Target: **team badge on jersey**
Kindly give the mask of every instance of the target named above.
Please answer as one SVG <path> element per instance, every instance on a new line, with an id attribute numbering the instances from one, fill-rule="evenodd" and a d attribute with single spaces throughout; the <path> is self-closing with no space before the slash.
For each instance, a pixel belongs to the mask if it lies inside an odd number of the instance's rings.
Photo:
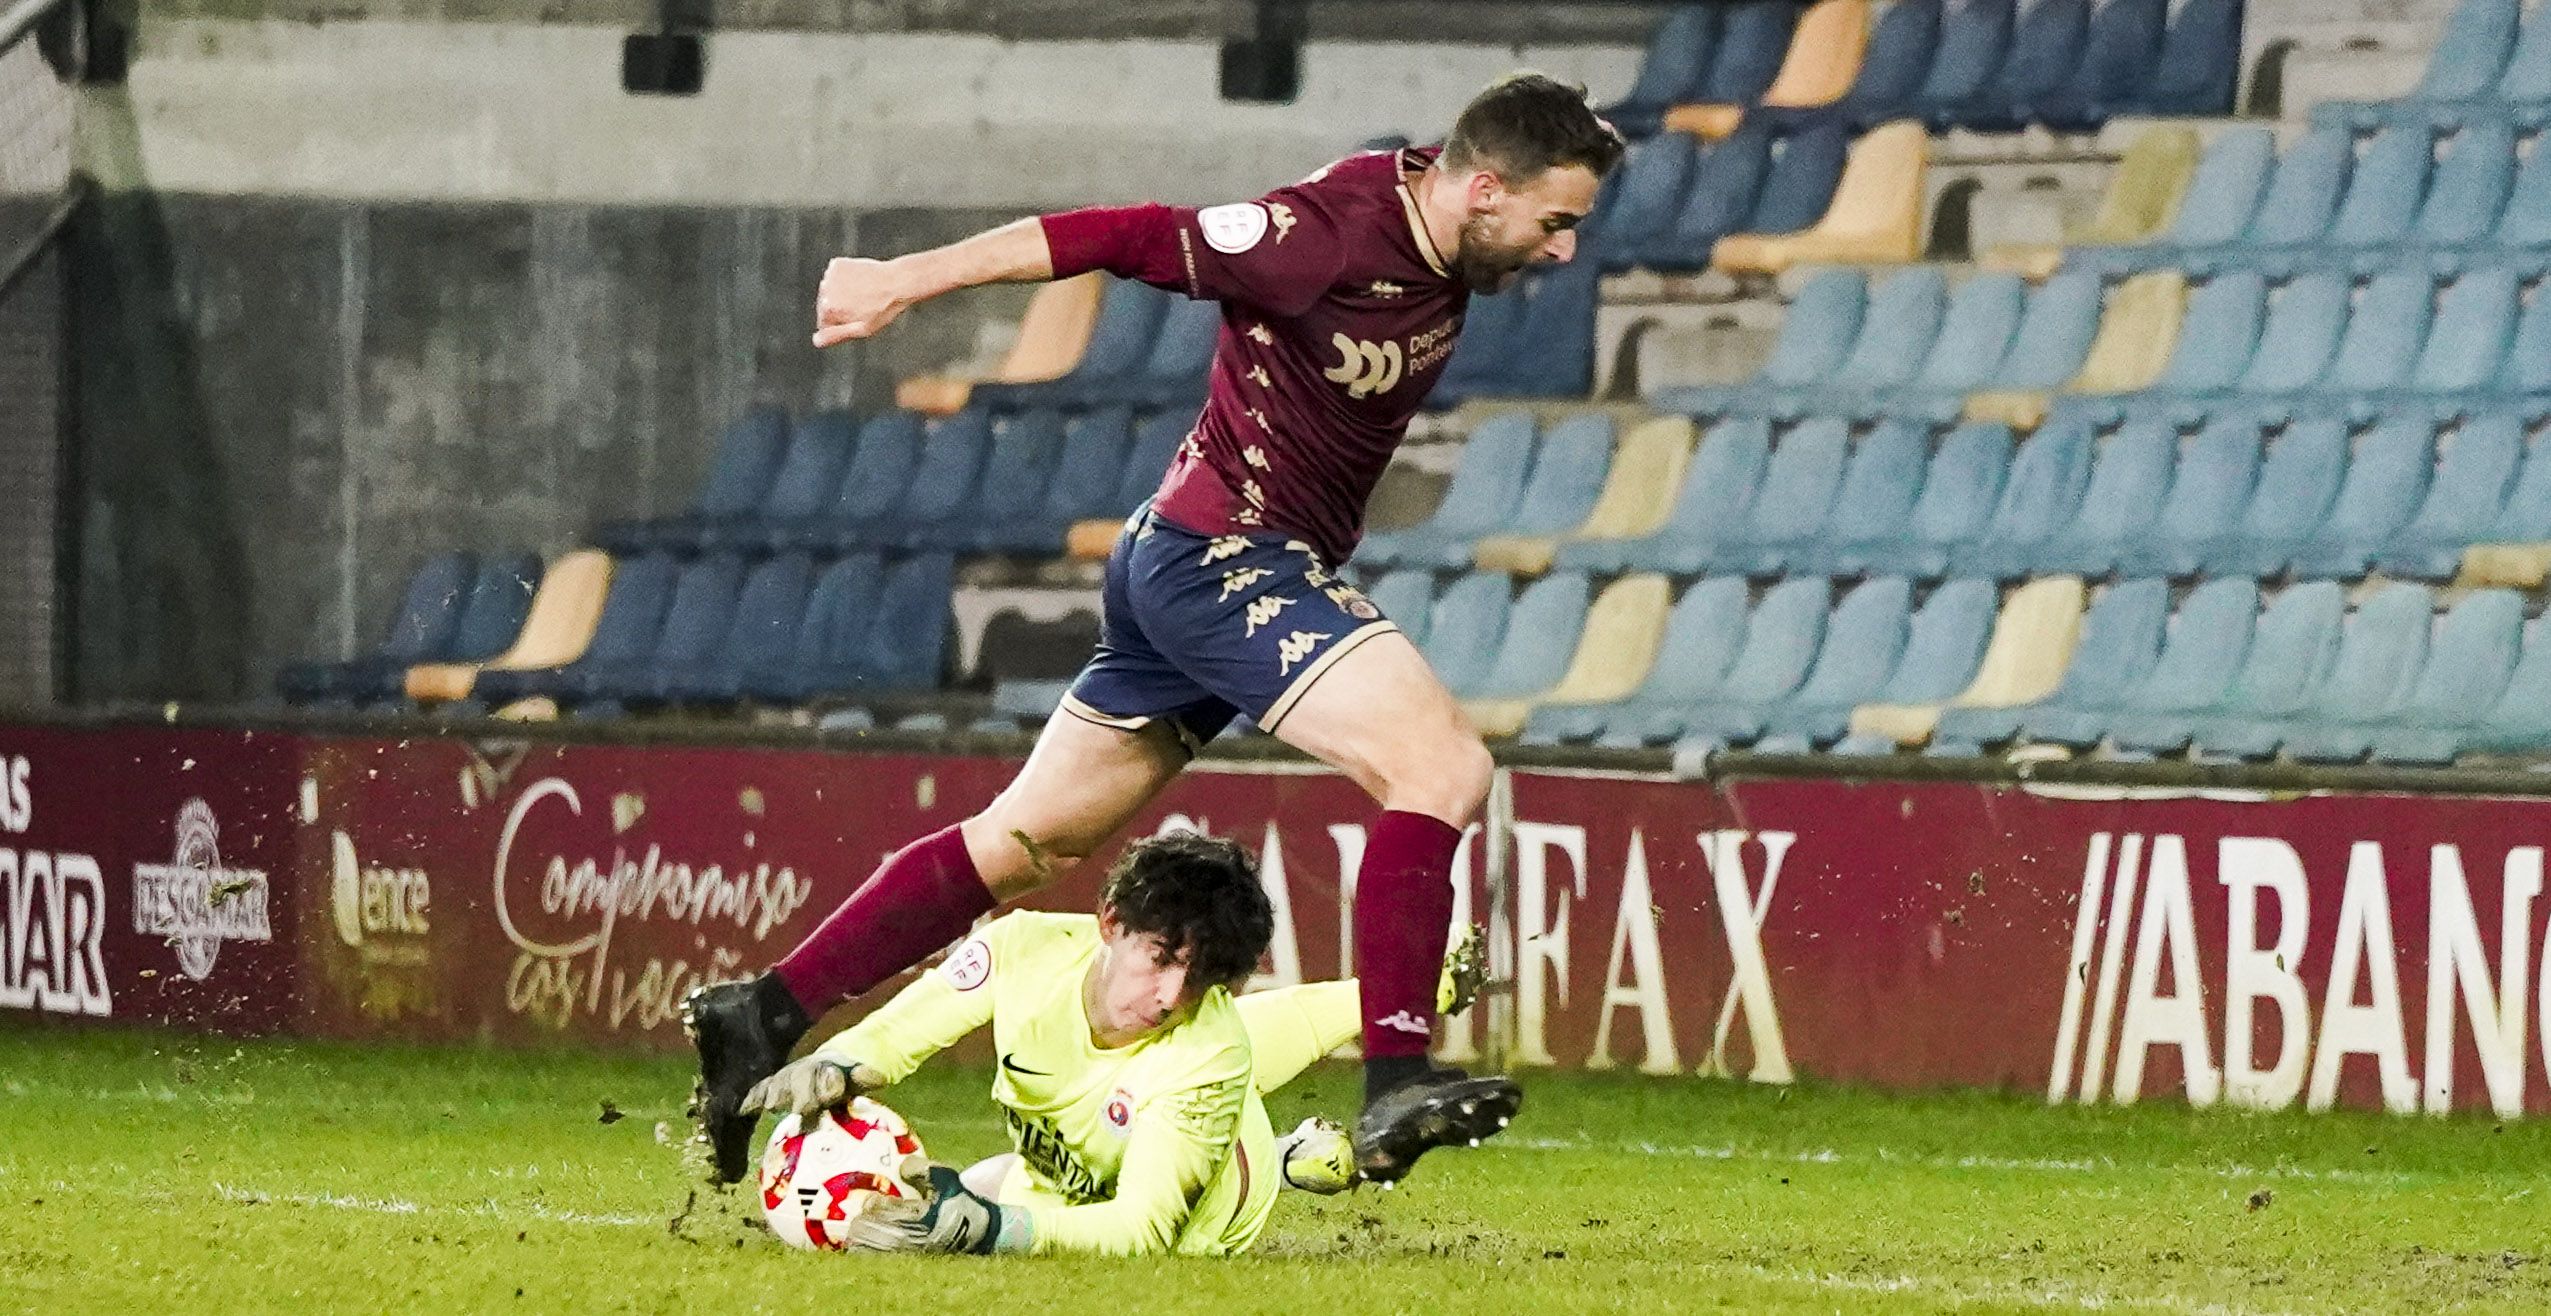
<path id="1" fill-rule="evenodd" d="M 1215 251 L 1230 255 L 1242 254 L 1252 249 L 1264 238 L 1269 226 L 1269 216 L 1263 206 L 1255 202 L 1239 202 L 1205 208 L 1197 212 L 1197 219 L 1207 245 Z"/>
<path id="2" fill-rule="evenodd" d="M 992 971 L 992 953 L 987 943 L 978 937 L 968 940 L 951 952 L 940 968 L 945 979 L 959 991 L 970 991 L 978 988 L 988 981 Z"/>

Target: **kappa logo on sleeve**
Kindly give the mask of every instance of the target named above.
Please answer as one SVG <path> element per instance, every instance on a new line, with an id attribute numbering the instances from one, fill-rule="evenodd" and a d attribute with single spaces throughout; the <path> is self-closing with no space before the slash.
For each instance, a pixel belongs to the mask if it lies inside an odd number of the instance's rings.
<path id="1" fill-rule="evenodd" d="M 966 941 L 950 953 L 940 970 L 948 982 L 959 991 L 970 991 L 980 987 L 990 978 L 993 966 L 993 956 L 988 944 L 979 937 Z"/>
<path id="2" fill-rule="evenodd" d="M 1228 255 L 1242 254 L 1252 249 L 1262 241 L 1270 225 L 1269 215 L 1263 206 L 1255 202 L 1241 202 L 1205 208 L 1197 212 L 1197 220 L 1207 245 L 1216 251 Z"/>

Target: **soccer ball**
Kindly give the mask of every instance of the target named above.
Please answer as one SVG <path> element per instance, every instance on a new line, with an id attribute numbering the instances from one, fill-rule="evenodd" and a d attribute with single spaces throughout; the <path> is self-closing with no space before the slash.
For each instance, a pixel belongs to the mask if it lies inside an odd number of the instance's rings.
<path id="1" fill-rule="evenodd" d="M 767 1220 L 782 1241 L 803 1250 L 843 1250 L 847 1224 L 879 1199 L 912 1196 L 914 1191 L 899 1175 L 906 1158 L 922 1154 L 921 1144 L 904 1120 L 890 1108 L 864 1097 L 855 1097 L 847 1107 L 825 1112 L 807 1129 L 793 1112 L 780 1118 L 765 1149 L 760 1176 L 761 1198 Z"/>

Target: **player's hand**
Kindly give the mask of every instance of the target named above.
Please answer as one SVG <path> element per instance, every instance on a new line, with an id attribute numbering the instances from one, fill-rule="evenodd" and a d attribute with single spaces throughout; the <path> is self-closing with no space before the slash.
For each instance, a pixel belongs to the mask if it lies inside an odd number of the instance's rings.
<path id="1" fill-rule="evenodd" d="M 826 1111 L 843 1105 L 860 1091 L 849 1067 L 818 1053 L 784 1066 L 749 1089 L 741 1105 L 742 1112 L 778 1115 L 794 1112 L 804 1125 Z"/>
<path id="2" fill-rule="evenodd" d="M 846 1224 L 846 1246 L 867 1251 L 910 1251 L 983 1255 L 1027 1250 L 1029 1239 L 1028 1217 L 1023 1211 L 1009 1210 L 966 1188 L 958 1171 L 946 1165 L 932 1163 L 921 1173 L 909 1176 L 922 1196 L 876 1201 Z"/>
<path id="3" fill-rule="evenodd" d="M 842 257 L 829 261 L 819 287 L 813 343 L 819 349 L 875 335 L 907 307 L 888 262 L 874 259 Z"/>

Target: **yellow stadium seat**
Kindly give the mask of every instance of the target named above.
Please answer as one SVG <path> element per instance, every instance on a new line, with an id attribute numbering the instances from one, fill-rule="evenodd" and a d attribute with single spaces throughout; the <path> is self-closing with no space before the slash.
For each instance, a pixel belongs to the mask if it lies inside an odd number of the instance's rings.
<path id="1" fill-rule="evenodd" d="M 1759 103 L 1766 107 L 1804 109 L 1829 105 L 1848 92 L 1859 72 L 1871 31 L 1870 0 L 1819 0 L 1800 16 L 1782 65 Z M 1674 106 L 1663 116 L 1663 129 L 1690 133 L 1713 141 L 1730 135 L 1741 125 L 1747 106 L 1724 104 L 1697 103 Z"/>
<path id="2" fill-rule="evenodd" d="M 2077 645 L 2086 596 L 2084 582 L 2074 575 L 2037 578 L 2013 590 L 2004 603 L 1977 674 L 1967 689 L 1945 704 L 1899 705 L 1871 704 L 1856 708 L 1849 724 L 1853 735 L 1882 738 L 1906 747 L 1929 741 L 1944 710 L 1951 707 L 2007 708 L 2035 702 L 2053 693 L 2070 664 Z"/>
<path id="3" fill-rule="evenodd" d="M 463 663 L 424 664 L 409 668 L 404 680 L 407 697 L 421 703 L 449 702 L 469 697 L 481 670 L 529 670 L 561 666 L 581 656 L 593 637 L 612 575 L 613 559 L 599 549 L 578 549 L 560 556 L 544 573 L 515 642 L 503 653 L 483 664 Z"/>
<path id="4" fill-rule="evenodd" d="M 1086 350 L 1096 319 L 1105 278 L 1098 272 L 1040 285 L 1022 315 L 1018 335 L 1007 355 L 986 381 L 957 376 L 924 376 L 905 379 L 896 387 L 897 406 L 930 415 L 950 415 L 965 408 L 974 382 L 1031 383 L 1056 379 L 1072 370 Z"/>
<path id="5" fill-rule="evenodd" d="M 2167 366 L 2183 320 L 2187 294 L 2185 274 L 2174 270 L 2151 271 L 2122 281 L 2109 296 L 2096 333 L 2077 375 L 2064 386 L 2067 392 L 2109 394 L 2136 391 L 2150 386 Z M 1965 411 L 1966 419 L 2030 429 L 2042 423 L 2052 404 L 2051 395 L 2027 390 L 1970 394 Z"/>
<path id="6" fill-rule="evenodd" d="M 2061 265 L 2066 245 L 2117 245 L 2143 242 L 2158 236 L 2173 222 L 2202 150 L 2197 135 L 2191 128 L 2167 125 L 2148 128 L 2126 149 L 2091 221 L 2077 229 L 2067 225 L 2064 244 L 2008 244 L 1989 249 L 1979 261 L 1986 268 L 2019 273 L 2035 281 L 2050 277 Z"/>
<path id="7" fill-rule="evenodd" d="M 1923 192 L 1929 141 L 1923 123 L 1902 120 L 1874 129 L 1855 142 L 1827 213 L 1817 224 L 1795 235 L 1739 234 L 1720 240 L 1712 255 L 1712 267 L 1729 273 L 1777 273 L 1801 264 L 1905 263 L 1921 255 Z"/>
<path id="8" fill-rule="evenodd" d="M 1662 574 L 1637 573 L 1616 580 L 1595 598 L 1567 671 L 1549 692 L 1533 699 L 1475 700 L 1465 706 L 1482 735 L 1507 738 L 1520 732 L 1535 706 L 1544 703 L 1579 704 L 1609 702 L 1627 697 L 1644 681 L 1656 660 L 1671 604 L 1670 583 Z"/>
<path id="9" fill-rule="evenodd" d="M 2533 590 L 2542 588 L 2551 573 L 2551 543 L 2513 543 L 2509 544 L 2477 544 L 2465 549 L 2458 575 L 2452 583 L 2456 588 L 2485 588 L 2500 587 Z"/>
<path id="10" fill-rule="evenodd" d="M 1538 575 L 1548 571 L 1561 541 L 1579 538 L 1619 539 L 1644 535 L 1658 528 L 1669 514 L 1692 451 L 1695 427 L 1689 416 L 1656 417 L 1638 425 L 1620 440 L 1605 486 L 1584 523 L 1566 536 L 1494 536 L 1478 541 L 1473 558 L 1480 569 L 1520 575 Z"/>

